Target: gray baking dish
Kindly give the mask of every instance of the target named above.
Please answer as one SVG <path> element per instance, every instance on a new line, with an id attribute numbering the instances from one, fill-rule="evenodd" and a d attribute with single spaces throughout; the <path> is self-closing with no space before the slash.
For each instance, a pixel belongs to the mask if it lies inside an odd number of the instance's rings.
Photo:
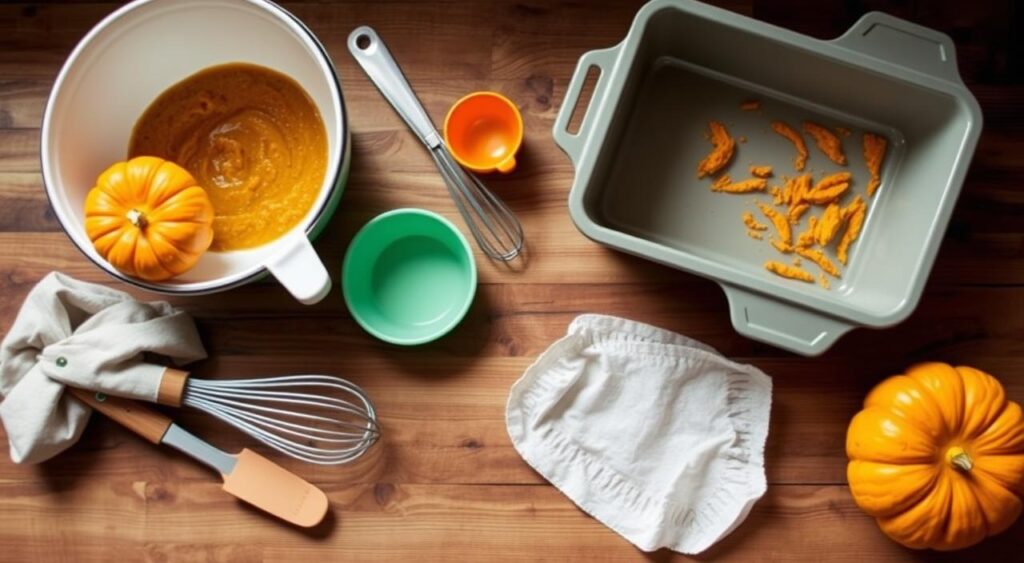
<path id="1" fill-rule="evenodd" d="M 572 160 L 576 173 L 569 200 L 570 213 L 579 230 L 598 243 L 718 281 L 728 297 L 733 325 L 742 335 L 805 355 L 819 355 L 854 326 L 886 327 L 904 320 L 917 305 L 983 126 L 979 105 L 958 76 L 953 41 L 942 33 L 878 12 L 868 13 L 840 38 L 825 42 L 708 5 L 684 0 L 654 0 L 639 11 L 625 40 L 612 48 L 588 52 L 580 59 L 553 129 L 554 140 Z M 805 119 L 853 130 L 843 143 L 857 192 L 863 194 L 867 176 L 859 142 L 863 131 L 882 133 L 890 140 L 879 190 L 869 201 L 868 218 L 841 280 L 834 280 L 831 289 L 775 277 L 762 269 L 765 259 L 785 260 L 768 243 L 749 240 L 740 221 L 741 212 L 755 209 L 750 195 L 726 195 L 709 191 L 708 180 L 696 179 L 696 165 L 712 147 L 702 136 L 712 118 L 725 121 L 734 137 L 745 136 L 729 168 L 736 178 L 747 176 L 747 164 L 773 164 L 778 173 L 792 174 L 793 145 L 770 130 L 771 119 L 781 119 L 796 127 Z M 590 68 L 600 73 L 576 135 L 566 128 Z M 808 138 L 808 170 L 818 175 L 837 170 Z M 749 99 L 762 100 L 761 111 L 741 112 L 738 104 Z"/>

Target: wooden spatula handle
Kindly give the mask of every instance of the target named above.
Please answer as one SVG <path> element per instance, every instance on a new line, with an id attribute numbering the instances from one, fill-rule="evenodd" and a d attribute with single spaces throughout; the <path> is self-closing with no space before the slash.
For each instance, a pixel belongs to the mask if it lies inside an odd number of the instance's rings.
<path id="1" fill-rule="evenodd" d="M 96 410 L 155 444 L 159 444 L 172 423 L 171 419 L 161 413 L 146 406 L 142 403 L 132 400 L 75 388 L 67 388 L 74 396 Z"/>

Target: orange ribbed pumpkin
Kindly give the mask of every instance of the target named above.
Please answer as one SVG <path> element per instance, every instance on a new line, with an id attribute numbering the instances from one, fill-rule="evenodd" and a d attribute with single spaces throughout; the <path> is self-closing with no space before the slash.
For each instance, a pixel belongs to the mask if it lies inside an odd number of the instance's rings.
<path id="1" fill-rule="evenodd" d="M 883 532 L 906 547 L 951 550 L 967 547 L 1008 528 L 1021 513 L 1024 494 L 1024 415 L 1019 404 L 1007 400 L 1002 385 L 992 376 L 971 367 L 953 367 L 939 362 L 915 365 L 905 373 L 888 378 L 873 389 L 865 400 L 864 410 L 855 415 L 848 429 L 846 449 L 850 460 L 846 474 L 855 502 L 877 521 Z"/>
<path id="2" fill-rule="evenodd" d="M 185 169 L 172 162 L 158 158 L 142 156 L 114 164 L 100 175 L 85 201 L 85 229 L 97 252 L 122 273 L 148 281 L 162 281 L 181 274 L 193 267 L 212 242 L 214 210 L 208 195 Z"/>

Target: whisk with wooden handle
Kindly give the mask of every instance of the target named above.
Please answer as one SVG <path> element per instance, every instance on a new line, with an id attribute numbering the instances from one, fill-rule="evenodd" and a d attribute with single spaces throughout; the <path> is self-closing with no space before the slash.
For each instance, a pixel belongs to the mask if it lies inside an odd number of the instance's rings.
<path id="1" fill-rule="evenodd" d="M 524 247 L 524 236 L 521 224 L 504 202 L 484 186 L 475 175 L 461 168 L 452 156 L 384 43 L 370 26 L 360 26 L 351 32 L 348 38 L 349 51 L 389 103 L 429 150 L 463 219 L 481 250 L 492 259 L 507 262 L 517 258 Z"/>
<path id="2" fill-rule="evenodd" d="M 381 435 L 373 404 L 359 387 L 341 378 L 324 375 L 297 375 L 251 379 L 225 380 L 208 380 L 192 378 L 184 371 L 166 368 L 159 388 L 156 402 L 170 406 L 188 406 L 214 416 L 272 448 L 297 459 L 311 463 L 326 465 L 343 464 L 355 460 L 368 450 Z"/>

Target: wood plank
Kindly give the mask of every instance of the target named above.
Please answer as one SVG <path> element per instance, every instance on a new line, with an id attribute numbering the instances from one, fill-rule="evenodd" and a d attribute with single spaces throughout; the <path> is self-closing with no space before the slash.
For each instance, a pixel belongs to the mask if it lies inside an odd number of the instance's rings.
<path id="1" fill-rule="evenodd" d="M 41 79 L 0 79 L 0 129 L 21 128 L 39 128 L 41 125 L 43 110 L 52 85 L 52 81 Z"/>
<path id="2" fill-rule="evenodd" d="M 0 173 L 0 191 L 2 191 L 2 205 L 0 205 L 0 232 L 14 231 L 23 232 L 59 232 L 61 228 L 51 208 L 43 187 L 42 176 L 38 171 L 28 173 Z"/>
<path id="3" fill-rule="evenodd" d="M 38 129 L 5 129 L 0 132 L 0 173 L 37 173 L 39 169 L 39 157 L 40 133 Z"/>
<path id="4" fill-rule="evenodd" d="M 307 531 L 280 526 L 266 526 L 266 517 L 223 494 L 207 474 L 186 480 L 150 465 L 139 472 L 44 496 L 32 495 L 31 484 L 13 483 L 2 486 L 8 499 L 13 496 L 20 510 L 0 512 L 0 542 L 8 547 L 4 554 L 14 560 L 50 561 L 61 555 L 75 561 L 104 560 L 112 544 L 120 546 L 119 556 L 128 559 L 216 557 L 231 560 L 284 560 L 318 558 L 328 549 L 334 557 L 363 560 L 392 560 L 403 558 L 431 561 L 450 560 L 453 554 L 488 553 L 488 560 L 628 560 L 685 561 L 690 559 L 664 550 L 647 556 L 582 512 L 557 491 L 548 486 L 516 486 L 376 485 L 326 487 L 332 506 L 332 517 L 320 527 Z M 906 550 L 880 534 L 875 524 L 854 505 L 845 486 L 780 486 L 771 488 L 739 529 L 699 558 L 726 561 L 802 561 L 795 553 L 828 553 L 828 561 L 912 561 L 928 554 Z M 967 560 L 1002 560 L 999 555 L 1013 551 L 1024 527 L 1019 524 L 1006 533 L 956 555 Z M 10 530 L 22 527 L 27 520 L 39 532 L 28 539 L 10 535 Z M 187 538 L 175 533 L 186 526 L 192 531 Z M 117 520 L 120 524 L 107 528 L 98 523 Z M 67 535 L 74 535 L 76 542 L 61 541 Z M 46 524 L 60 520 L 60 529 Z"/>

